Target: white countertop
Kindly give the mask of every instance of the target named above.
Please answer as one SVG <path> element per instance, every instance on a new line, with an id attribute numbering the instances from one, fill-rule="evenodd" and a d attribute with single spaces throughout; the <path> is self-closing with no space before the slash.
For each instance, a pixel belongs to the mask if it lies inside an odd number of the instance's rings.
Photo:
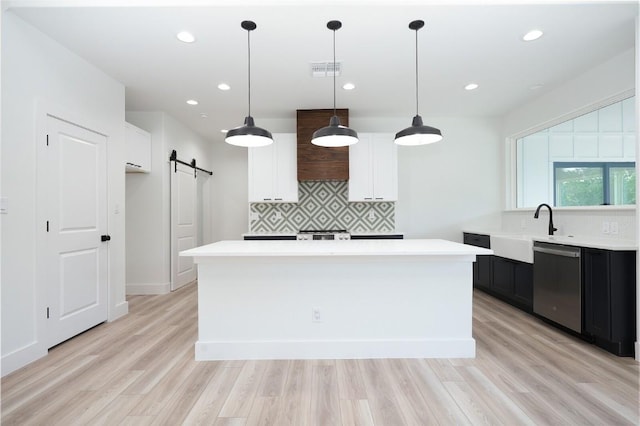
<path id="1" fill-rule="evenodd" d="M 500 236 L 504 236 L 511 235 L 515 237 L 529 238 L 533 241 L 538 241 L 582 247 L 619 251 L 625 251 L 629 250 L 633 251 L 638 249 L 637 241 L 624 239 L 606 238 L 599 238 L 586 236 L 546 235 L 538 235 L 524 234 L 497 230 L 493 230 L 463 229 L 463 232 L 489 236 L 493 235 Z"/>
<path id="2" fill-rule="evenodd" d="M 271 233 L 248 233 L 242 234 L 243 239 L 245 236 L 250 237 L 272 237 L 295 236 L 299 233 L 296 232 L 275 232 Z M 391 232 L 369 231 L 364 232 L 350 232 L 351 235 L 356 236 L 368 236 L 372 235 L 374 236 L 381 235 L 379 236 L 392 235 L 404 235 L 404 232 Z"/>
<path id="3" fill-rule="evenodd" d="M 358 240 L 334 241 L 222 241 L 180 252 L 180 256 L 206 257 L 279 256 L 421 256 L 427 255 L 434 256 L 455 256 L 492 254 L 491 250 L 438 239 L 404 239 L 402 240 Z"/>
<path id="4" fill-rule="evenodd" d="M 637 244 L 634 240 L 611 239 L 584 237 L 562 236 L 550 236 L 532 236 L 532 241 L 537 241 L 569 245 L 583 247 L 593 248 L 618 251 L 637 250 Z"/>

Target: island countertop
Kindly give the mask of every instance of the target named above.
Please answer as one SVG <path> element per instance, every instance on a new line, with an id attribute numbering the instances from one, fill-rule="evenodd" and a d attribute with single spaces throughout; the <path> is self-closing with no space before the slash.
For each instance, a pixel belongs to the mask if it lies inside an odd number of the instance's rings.
<path id="1" fill-rule="evenodd" d="M 190 256 L 198 265 L 198 339 L 195 350 L 196 360 L 299 359 L 436 358 L 466 358 L 475 356 L 475 343 L 472 332 L 473 263 L 477 255 L 492 254 L 491 250 L 438 239 L 398 240 L 294 241 L 289 240 L 221 241 L 182 252 L 180 256 Z"/>
<path id="2" fill-rule="evenodd" d="M 276 256 L 414 256 L 471 256 L 493 254 L 491 250 L 439 239 L 405 239 L 403 240 L 359 240 L 335 241 L 222 241 L 198 247 L 181 252 L 180 255 L 194 257 L 196 262 L 201 258 L 211 257 Z"/>

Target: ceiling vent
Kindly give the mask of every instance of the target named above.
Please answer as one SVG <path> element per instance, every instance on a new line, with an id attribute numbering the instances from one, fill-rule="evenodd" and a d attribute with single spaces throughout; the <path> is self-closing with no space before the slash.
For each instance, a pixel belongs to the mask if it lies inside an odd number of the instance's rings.
<path id="1" fill-rule="evenodd" d="M 311 71 L 312 77 L 334 77 L 334 62 L 312 62 L 311 65 Z M 341 62 L 335 62 L 335 76 L 340 76 L 341 72 Z"/>

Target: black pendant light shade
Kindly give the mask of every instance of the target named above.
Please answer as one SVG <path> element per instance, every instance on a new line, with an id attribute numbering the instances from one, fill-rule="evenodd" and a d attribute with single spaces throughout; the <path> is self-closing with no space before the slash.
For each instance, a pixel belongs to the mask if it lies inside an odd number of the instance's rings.
<path id="1" fill-rule="evenodd" d="M 422 117 L 420 115 L 416 115 L 413 119 L 412 124 L 410 127 L 404 129 L 396 134 L 395 139 L 396 144 L 409 146 L 422 145 L 437 142 L 442 140 L 442 135 L 439 129 L 432 127 L 423 125 Z"/>
<path id="2" fill-rule="evenodd" d="M 268 145 L 273 143 L 272 135 L 268 130 L 255 126 L 253 117 L 247 116 L 244 121 L 244 125 L 230 130 L 227 133 L 225 140 L 228 143 L 232 145 L 246 147 L 259 147 Z"/>
<path id="3" fill-rule="evenodd" d="M 335 47 L 335 31 L 341 28 L 341 22 L 333 20 L 327 23 L 327 28 L 333 31 L 333 103 L 334 115 L 331 117 L 329 126 L 324 127 L 314 132 L 311 141 L 314 145 L 326 147 L 340 147 L 352 145 L 358 142 L 358 136 L 356 131 L 340 124 L 340 120 L 336 113 L 336 70 Z"/>
<path id="4" fill-rule="evenodd" d="M 225 138 L 225 142 L 235 146 L 248 147 L 259 147 L 269 145 L 273 142 L 272 134 L 267 130 L 255 126 L 254 120 L 251 114 L 251 76 L 250 31 L 255 30 L 257 26 L 254 21 L 242 21 L 241 27 L 247 31 L 248 57 L 248 114 L 245 118 L 244 123 L 242 126 L 229 130 Z"/>
<path id="5" fill-rule="evenodd" d="M 423 28 L 425 22 L 419 19 L 408 24 L 410 29 L 416 31 L 416 48 L 415 52 L 416 74 L 415 85 L 416 83 L 416 114 L 413 119 L 411 126 L 402 130 L 396 134 L 394 142 L 399 145 L 413 146 L 433 143 L 442 140 L 442 135 L 440 130 L 423 124 L 422 118 L 419 114 L 418 101 L 418 38 L 417 34 L 419 29 Z"/>
<path id="6" fill-rule="evenodd" d="M 356 131 L 340 124 L 339 116 L 335 115 L 330 118 L 330 125 L 322 128 L 314 132 L 312 138 L 312 144 L 325 147 L 337 147 L 353 145 L 358 142 L 358 136 Z"/>

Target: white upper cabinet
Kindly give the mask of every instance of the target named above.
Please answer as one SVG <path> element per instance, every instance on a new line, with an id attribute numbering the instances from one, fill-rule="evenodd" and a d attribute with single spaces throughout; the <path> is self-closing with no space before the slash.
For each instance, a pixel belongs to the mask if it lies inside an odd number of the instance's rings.
<path id="1" fill-rule="evenodd" d="M 374 201 L 397 201 L 397 146 L 394 142 L 394 135 L 383 133 L 359 133 L 359 143 L 349 146 L 349 198 L 349 202 Z"/>
<path id="2" fill-rule="evenodd" d="M 297 159 L 296 151 L 297 139 L 296 134 L 273 134 L 274 143 L 264 147 L 248 148 L 248 184 L 249 202 L 298 202 Z"/>
<path id="3" fill-rule="evenodd" d="M 150 133 L 129 123 L 125 122 L 125 136 L 126 172 L 142 172 L 149 173 L 151 170 L 151 137 Z"/>

